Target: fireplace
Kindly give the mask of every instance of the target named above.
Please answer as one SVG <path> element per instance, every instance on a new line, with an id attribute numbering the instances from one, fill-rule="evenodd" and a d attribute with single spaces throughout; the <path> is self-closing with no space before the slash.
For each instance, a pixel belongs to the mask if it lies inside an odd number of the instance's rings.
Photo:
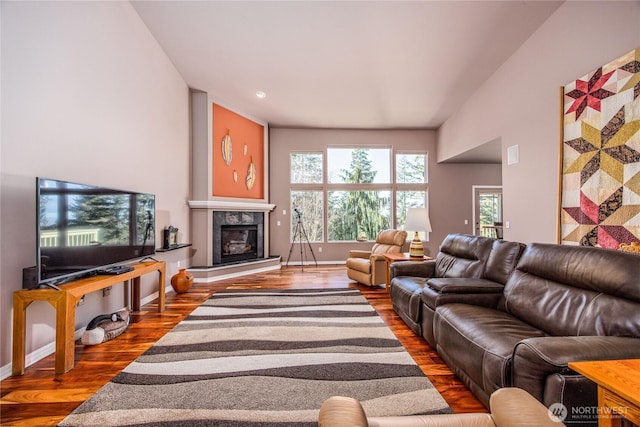
<path id="1" fill-rule="evenodd" d="M 230 262 L 234 262 L 255 259 L 258 257 L 257 252 L 257 233 L 258 229 L 257 225 L 221 225 L 221 263 L 224 264 Z"/>
<path id="2" fill-rule="evenodd" d="M 280 268 L 279 257 L 269 255 L 269 227 L 268 215 L 276 206 L 264 203 L 236 201 L 190 200 L 192 227 L 192 266 L 189 270 L 198 281 L 208 281 L 221 277 L 231 277 L 233 274 L 261 269 Z M 229 231 L 238 231 L 231 228 L 241 226 L 247 228 L 247 241 L 253 241 L 253 234 L 255 230 L 255 249 L 246 246 L 242 247 L 244 236 L 229 238 L 229 256 L 223 257 L 224 245 L 222 241 L 222 230 L 223 226 Z M 250 252 L 241 254 L 248 259 L 240 259 L 239 252 Z"/>
<path id="3" fill-rule="evenodd" d="M 258 259 L 264 257 L 264 212 L 227 211 L 213 211 L 213 254 L 212 265 L 220 265 L 243 262 Z"/>

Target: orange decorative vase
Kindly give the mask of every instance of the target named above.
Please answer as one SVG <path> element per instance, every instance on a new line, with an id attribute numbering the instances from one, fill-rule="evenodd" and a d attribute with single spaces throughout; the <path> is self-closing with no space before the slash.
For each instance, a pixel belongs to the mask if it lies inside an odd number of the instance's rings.
<path id="1" fill-rule="evenodd" d="M 170 282 L 172 287 L 176 293 L 183 293 L 189 290 L 193 283 L 193 275 L 186 272 L 186 269 L 182 268 L 172 277 Z"/>

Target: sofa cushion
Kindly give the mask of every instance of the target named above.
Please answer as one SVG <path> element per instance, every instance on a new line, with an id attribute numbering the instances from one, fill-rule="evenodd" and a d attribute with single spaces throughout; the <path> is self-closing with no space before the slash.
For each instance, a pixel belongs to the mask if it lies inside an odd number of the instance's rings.
<path id="1" fill-rule="evenodd" d="M 438 352 L 444 352 L 448 361 L 467 374 L 470 380 L 477 384 L 488 394 L 499 388 L 509 386 L 511 381 L 511 366 L 513 349 L 518 342 L 526 338 L 546 336 L 544 332 L 529 325 L 504 312 L 485 307 L 463 304 L 452 303 L 438 306 L 435 313 L 434 322 L 434 334 Z"/>
<path id="2" fill-rule="evenodd" d="M 483 277 L 486 262 L 491 250 L 494 239 L 478 236 L 455 234 L 449 234 L 443 241 L 441 245 L 440 250 L 436 257 L 436 264 L 434 277 L 472 277 L 479 278 Z"/>
<path id="3" fill-rule="evenodd" d="M 501 307 L 523 321 L 554 336 L 604 335 L 615 336 L 640 336 L 640 263 L 637 255 L 602 249 L 559 245 L 532 243 L 525 250 L 515 270 L 506 283 Z"/>
<path id="4" fill-rule="evenodd" d="M 437 307 L 444 304 L 457 303 L 469 304 L 493 308 L 497 307 L 502 295 L 503 285 L 483 279 L 446 278 L 444 279 L 432 279 L 428 281 L 429 285 L 434 280 L 438 282 L 434 286 L 440 290 L 438 292 L 430 286 L 423 287 L 421 295 L 420 328 L 422 336 L 432 347 L 436 348 L 436 342 L 433 334 L 434 324 L 434 315 Z M 450 282 L 460 282 L 454 285 Z"/>
<path id="5" fill-rule="evenodd" d="M 503 240 L 495 240 L 492 245 L 492 249 L 487 260 L 484 277 L 487 279 L 504 285 L 508 278 L 515 268 L 526 246 L 522 243 Z"/>

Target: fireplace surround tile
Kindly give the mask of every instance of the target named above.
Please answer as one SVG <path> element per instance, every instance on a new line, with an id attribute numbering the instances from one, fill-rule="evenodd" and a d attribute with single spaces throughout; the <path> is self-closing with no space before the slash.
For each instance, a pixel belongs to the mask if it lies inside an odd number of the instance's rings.
<path id="1" fill-rule="evenodd" d="M 243 261 L 259 259 L 264 258 L 264 222 L 265 212 L 235 211 L 213 211 L 213 231 L 212 266 L 221 265 Z M 251 232 L 255 233 L 255 247 L 251 248 L 241 255 L 237 254 L 224 254 L 224 244 L 230 242 L 223 242 L 223 229 L 239 231 L 243 226 L 247 226 L 245 236 L 251 236 Z M 237 240 L 234 244 L 240 244 Z"/>

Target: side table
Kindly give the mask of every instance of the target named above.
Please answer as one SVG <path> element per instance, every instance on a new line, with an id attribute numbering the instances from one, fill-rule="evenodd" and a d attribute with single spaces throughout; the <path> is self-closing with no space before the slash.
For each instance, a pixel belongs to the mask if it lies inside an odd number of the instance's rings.
<path id="1" fill-rule="evenodd" d="M 568 362 L 569 367 L 597 384 L 598 388 L 598 427 L 622 426 L 622 417 L 640 426 L 640 395 L 638 391 L 640 387 L 640 359 L 629 359 L 625 360 L 613 360 Z"/>
<path id="2" fill-rule="evenodd" d="M 419 262 L 432 259 L 432 258 L 427 256 L 417 257 L 412 257 L 407 253 L 387 253 L 383 254 L 385 259 L 386 267 L 386 288 L 389 292 L 390 280 L 390 266 L 393 262 L 400 261 L 414 261 Z"/>

